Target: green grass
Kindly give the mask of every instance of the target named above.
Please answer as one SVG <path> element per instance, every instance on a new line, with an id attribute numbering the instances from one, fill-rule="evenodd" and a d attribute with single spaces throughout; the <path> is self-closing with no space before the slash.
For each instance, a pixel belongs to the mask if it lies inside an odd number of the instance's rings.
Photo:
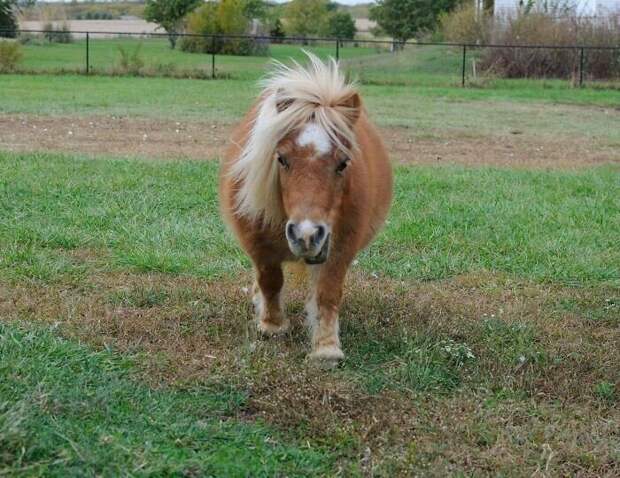
<path id="1" fill-rule="evenodd" d="M 543 463 L 554 476 L 613 474 L 618 468 L 617 437 L 618 289 L 620 285 L 620 172 L 614 166 L 576 171 L 524 171 L 446 167 L 397 167 L 394 207 L 387 227 L 351 271 L 341 315 L 341 337 L 347 358 L 337 371 L 314 370 L 304 359 L 310 347 L 301 323 L 303 291 L 292 291 L 286 306 L 294 325 L 290 334 L 275 340 L 254 340 L 248 296 L 240 290 L 250 283 L 249 263 L 220 223 L 216 198 L 217 164 L 213 162 L 168 162 L 0 152 L 0 474 L 32 476 L 311 476 L 504 475 L 531 476 Z M 556 454 L 541 458 L 548 446 Z"/>
<path id="2" fill-rule="evenodd" d="M 527 139 L 542 137 L 546 140 L 558 141 L 565 137 L 569 142 L 581 137 L 586 142 L 613 148 L 620 146 L 620 129 L 615 127 L 620 103 L 620 92 L 610 90 L 572 89 L 556 87 L 545 89 L 524 82 L 517 86 L 487 90 L 475 89 L 367 85 L 362 87 L 364 101 L 373 119 L 381 125 L 409 128 L 413 137 L 425 138 L 482 137 L 502 137 L 518 130 Z M 199 120 L 232 123 L 244 114 L 260 92 L 254 82 L 226 80 L 180 80 L 160 78 L 59 76 L 35 75 L 5 75 L 0 78 L 0 113 L 30 113 L 50 115 L 122 115 L 173 118 L 179 121 L 194 121 Z"/>
<path id="3" fill-rule="evenodd" d="M 78 282 L 88 267 L 72 251 L 90 250 L 95 255 L 93 267 L 186 274 L 210 278 L 231 276 L 249 264 L 225 231 L 218 214 L 216 162 L 178 162 L 172 163 L 78 158 L 46 154 L 0 154 L 0 243 L 3 253 L 0 274 L 6 278 L 52 281 L 69 278 Z M 620 283 L 620 185 L 618 169 L 610 167 L 576 172 L 521 172 L 509 170 L 415 167 L 396 169 L 396 193 L 388 225 L 374 245 L 359 258 L 362 268 L 397 278 L 431 280 L 484 270 L 503 272 L 535 280 L 569 283 Z"/>
<path id="4" fill-rule="evenodd" d="M 14 476 L 246 476 L 305 476 L 322 474 L 332 466 L 328 452 L 306 445 L 298 446 L 261 424 L 238 421 L 233 417 L 245 398 L 236 391 L 199 388 L 193 390 L 151 389 L 131 379 L 132 365 L 128 360 L 108 352 L 96 352 L 54 336 L 50 331 L 27 329 L 0 324 L 0 474 Z"/>
<path id="5" fill-rule="evenodd" d="M 616 168 L 590 170 L 578 173 L 500 171 L 491 169 L 403 168 L 398 170 L 397 187 L 389 226 L 374 247 L 365 254 L 366 267 L 384 272 L 394 277 L 415 277 L 427 279 L 438 279 L 478 269 L 506 272 L 533 279 L 559 282 L 616 281 L 620 278 L 620 173 Z"/>
<path id="6" fill-rule="evenodd" d="M 449 167 L 396 167 L 395 203 L 386 228 L 351 271 L 340 317 L 345 361 L 337 371 L 316 371 L 303 360 L 310 348 L 302 325 L 303 291 L 292 291 L 286 306 L 294 325 L 290 335 L 273 340 L 256 340 L 248 323 L 252 311 L 242 287 L 250 285 L 250 264 L 221 223 L 218 212 L 216 162 L 167 162 L 100 157 L 0 151 L 0 475 L 19 476 L 531 476 L 544 470 L 551 476 L 616 476 L 619 468 L 617 379 L 620 270 L 620 171 L 614 165 L 571 172 Z M 380 125 L 409 128 L 412 138 L 495 140 L 518 130 L 525 142 L 537 137 L 586 142 L 591 149 L 620 147 L 618 123 L 619 91 L 569 88 L 562 82 L 496 81 L 487 88 L 460 89 L 445 83 L 444 57 L 425 49 L 411 66 L 402 56 L 393 77 L 404 83 L 415 74 L 416 86 L 383 85 L 381 55 L 357 59 L 373 76 L 362 88 L 367 108 Z M 242 115 L 258 93 L 253 80 L 176 80 L 160 78 L 0 75 L 0 112 L 57 115 L 116 115 L 232 123 Z"/>
<path id="7" fill-rule="evenodd" d="M 460 85 L 462 72 L 462 51 L 458 48 L 438 46 L 422 46 L 410 45 L 403 51 L 393 54 L 387 53 L 383 45 L 377 46 L 361 42 L 360 47 L 344 46 L 339 49 L 339 56 L 348 71 L 365 83 L 396 84 L 443 87 Z M 166 39 L 160 38 L 141 39 L 118 38 L 114 39 L 91 39 L 89 49 L 90 66 L 92 71 L 109 72 L 119 69 L 121 48 L 128 52 L 138 51 L 147 71 L 165 73 L 200 71 L 212 74 L 211 55 L 185 53 L 179 49 L 171 50 Z M 86 40 L 78 40 L 69 44 L 30 43 L 24 47 L 24 60 L 20 67 L 27 71 L 83 71 L 85 67 Z M 304 59 L 301 45 L 271 45 L 268 56 L 254 56 L 244 57 L 225 55 L 216 55 L 216 74 L 233 78 L 255 80 L 260 77 L 271 58 L 281 61 Z M 335 55 L 335 46 L 324 42 L 302 46 L 323 58 Z M 474 80 L 474 84 L 482 83 L 489 87 L 503 87 L 519 82 L 495 79 L 483 76 L 480 80 Z M 532 85 L 567 87 L 567 80 L 547 80 L 543 81 L 527 81 Z M 469 63 L 466 70 L 467 80 L 472 80 Z M 470 52 L 470 61 L 478 54 Z"/>
<path id="8" fill-rule="evenodd" d="M 347 45 L 339 48 L 339 56 L 345 69 L 363 83 L 448 88 L 461 85 L 462 67 L 462 49 L 444 46 L 410 45 L 398 53 L 388 53 L 385 45 L 376 45 L 360 42 L 358 47 Z M 128 53 L 137 52 L 143 63 L 142 72 L 151 75 L 196 75 L 212 76 L 212 60 L 210 55 L 186 53 L 179 49 L 171 50 L 167 40 L 163 38 L 136 39 L 132 38 L 100 39 L 92 38 L 89 47 L 89 64 L 92 72 L 117 73 L 122 72 L 120 65 L 120 48 Z M 247 56 L 215 55 L 215 73 L 221 77 L 250 80 L 256 80 L 262 76 L 271 58 L 286 62 L 293 59 L 301 62 L 305 58 L 302 49 L 310 51 L 323 58 L 336 55 L 334 43 L 316 42 L 306 45 L 271 45 L 267 56 Z M 39 40 L 23 46 L 24 58 L 19 67 L 23 72 L 85 72 L 86 52 L 86 42 L 81 39 L 69 44 L 52 44 Z M 467 83 L 487 89 L 519 88 L 525 83 L 531 89 L 568 88 L 568 80 L 504 80 L 479 72 L 475 78 L 471 62 L 480 54 L 470 51 L 466 64 Z M 590 86 L 618 88 L 617 79 L 606 82 L 586 83 Z"/>
<path id="9" fill-rule="evenodd" d="M 120 48 L 130 54 L 137 52 L 147 70 L 174 72 L 178 73 L 195 70 L 205 72 L 210 76 L 212 71 L 212 55 L 183 52 L 179 48 L 170 50 L 168 40 L 163 38 L 153 38 L 142 40 L 122 38 L 120 39 L 91 39 L 89 43 L 89 67 L 95 72 L 108 72 L 119 70 L 121 57 Z M 77 40 L 70 44 L 48 43 L 35 43 L 25 45 L 23 49 L 24 59 L 19 67 L 27 71 L 53 72 L 61 70 L 79 72 L 85 71 L 86 40 Z M 216 75 L 241 79 L 256 80 L 262 76 L 266 67 L 272 59 L 287 62 L 292 59 L 302 61 L 305 57 L 300 45 L 271 45 L 267 56 L 247 56 L 215 55 Z M 335 45 L 312 44 L 302 47 L 322 58 L 335 55 Z M 341 49 L 342 57 L 353 58 L 376 54 L 376 49 L 346 47 Z"/>
<path id="10" fill-rule="evenodd" d="M 457 48 L 437 46 L 421 46 L 407 45 L 405 50 L 394 54 L 386 54 L 352 58 L 347 58 L 344 64 L 353 75 L 357 75 L 362 82 L 369 83 L 445 87 L 460 85 L 462 80 L 462 51 Z"/>

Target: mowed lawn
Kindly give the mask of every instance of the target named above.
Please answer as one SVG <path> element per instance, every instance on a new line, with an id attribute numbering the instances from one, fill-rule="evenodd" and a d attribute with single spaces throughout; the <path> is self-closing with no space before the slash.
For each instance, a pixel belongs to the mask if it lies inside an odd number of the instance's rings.
<path id="1" fill-rule="evenodd" d="M 139 39 L 131 38 L 99 39 L 95 37 L 89 41 L 89 64 L 91 72 L 123 74 L 123 56 L 140 59 L 140 69 L 151 75 L 167 75 L 201 73 L 212 76 L 212 55 L 208 54 L 184 52 L 180 47 L 172 50 L 166 38 L 151 38 Z M 313 53 L 322 58 L 336 55 L 335 43 L 319 42 L 306 45 L 286 45 L 274 44 L 269 46 L 264 55 L 252 56 L 215 55 L 215 75 L 227 78 L 256 80 L 261 76 L 266 65 L 272 60 L 287 62 L 294 60 L 300 61 L 305 58 L 303 50 Z M 23 60 L 18 67 L 30 72 L 52 72 L 56 71 L 77 72 L 85 72 L 86 58 L 86 40 L 79 39 L 69 44 L 49 43 L 42 40 L 23 46 Z M 360 57 L 385 53 L 385 48 L 345 46 L 339 49 L 339 55 L 344 59 L 355 59 Z"/>
<path id="2" fill-rule="evenodd" d="M 365 84 L 452 88 L 462 85 L 462 48 L 437 45 L 408 45 L 401 51 L 389 53 L 389 44 L 374 44 L 361 41 L 344 43 L 337 50 L 334 42 L 310 41 L 306 44 L 271 44 L 261 55 L 241 56 L 221 54 L 214 55 L 184 52 L 180 47 L 181 41 L 176 49 L 170 49 L 167 39 L 159 37 L 144 38 L 124 37 L 106 39 L 91 35 L 88 52 L 89 70 L 91 74 L 190 77 L 209 78 L 213 76 L 219 78 L 254 81 L 260 78 L 271 60 L 288 63 L 292 60 L 303 61 L 305 57 L 304 50 L 325 58 L 338 56 L 346 73 Z M 50 43 L 40 38 L 34 38 L 22 47 L 23 58 L 17 66 L 17 71 L 24 73 L 84 73 L 86 69 L 86 40 L 79 37 L 69 44 Z M 476 70 L 475 65 L 482 51 L 470 48 L 466 63 L 465 73 L 467 85 L 489 89 L 512 87 L 525 84 L 530 87 L 540 85 L 549 88 L 565 88 L 571 85 L 569 79 L 522 80 L 503 80 L 492 73 Z M 598 88 L 611 88 L 618 90 L 619 85 L 618 78 L 610 78 L 606 81 L 591 82 L 588 77 L 586 56 L 584 77 L 587 84 Z"/>
<path id="3" fill-rule="evenodd" d="M 397 165 L 394 207 L 385 228 L 351 271 L 341 315 L 345 362 L 334 371 L 316 370 L 304 360 L 310 346 L 303 324 L 303 287 L 291 287 L 286 307 L 294 322 L 291 334 L 273 341 L 256 338 L 247 289 L 251 284 L 250 265 L 218 218 L 217 161 L 168 161 L 75 154 L 16 153 L 0 153 L 0 363 L 0 475 L 37 476 L 169 476 L 617 476 L 620 472 L 620 406 L 620 169 L 615 164 L 569 170 Z M 620 147 L 620 131 L 615 125 L 620 97 L 614 90 L 575 90 L 552 84 L 516 82 L 485 89 L 365 85 L 361 88 L 370 113 L 381 126 L 415 129 L 414 138 L 500 138 L 518 129 L 520 135 L 590 140 L 593 147 Z M 59 76 L 0 76 L 0 112 L 8 114 L 101 115 L 235 122 L 257 94 L 253 82 Z"/>
<path id="4" fill-rule="evenodd" d="M 362 85 L 361 89 L 366 107 L 379 125 L 408 128 L 420 138 L 443 137 L 448 141 L 454 136 L 463 137 L 509 135 L 516 132 L 527 136 L 545 136 L 557 138 L 600 140 L 605 146 L 620 147 L 620 129 L 616 127 L 620 105 L 620 91 L 604 89 L 574 89 L 555 83 L 516 81 L 488 89 L 437 87 L 416 87 L 381 85 Z M 205 120 L 230 124 L 240 118 L 258 95 L 259 90 L 255 81 L 178 79 L 63 75 L 1 75 L 0 112 L 66 116 L 77 115 L 106 115 L 174 119 L 180 121 Z"/>
<path id="5" fill-rule="evenodd" d="M 488 269 L 542 282 L 620 285 L 620 185 L 617 166 L 577 172 L 538 172 L 442 167 L 397 168 L 394 204 L 386 229 L 371 249 L 361 254 L 360 265 L 363 269 L 391 277 L 424 280 L 442 279 Z M 212 279 L 233 277 L 249 265 L 226 233 L 218 213 L 217 186 L 217 162 L 181 162 L 170 164 L 144 161 L 96 160 L 50 155 L 2 155 L 3 219 L 1 233 L 4 255 L 0 270 L 7 279 L 67 280 L 79 282 L 86 269 L 66 256 L 70 250 L 92 251 L 95 257 L 103 253 L 106 270 L 125 269 L 185 274 Z"/>

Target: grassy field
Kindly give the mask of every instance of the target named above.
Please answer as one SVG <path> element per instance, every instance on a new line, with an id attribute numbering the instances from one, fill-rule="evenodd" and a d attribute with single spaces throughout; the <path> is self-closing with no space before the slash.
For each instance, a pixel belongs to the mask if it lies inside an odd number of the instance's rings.
<path id="1" fill-rule="evenodd" d="M 375 246 L 361 256 L 360 268 L 392 277 L 429 280 L 486 270 L 514 274 L 530 280 L 580 284 L 603 283 L 620 286 L 620 249 L 616 248 L 620 234 L 620 187 L 617 168 L 610 167 L 577 173 L 553 172 L 525 172 L 448 168 L 398 169 L 394 206 L 389 226 Z M 90 250 L 103 254 L 105 265 L 112 270 L 126 267 L 136 271 L 187 274 L 212 279 L 234 276 L 249 265 L 228 237 L 219 218 L 217 202 L 217 164 L 192 162 L 167 165 L 139 162 L 67 159 L 48 155 L 30 156 L 3 156 L 1 168 L 5 217 L 0 232 L 5 257 L 0 270 L 5 279 L 65 280 L 80 283 L 85 270 L 59 251 Z"/>
<path id="2" fill-rule="evenodd" d="M 610 90 L 576 89 L 523 82 L 504 87 L 488 90 L 435 87 L 408 87 L 373 85 L 362 86 L 364 100 L 374 119 L 383 125 L 409 127 L 418 134 L 486 134 L 507 133 L 514 130 L 534 134 L 541 133 L 569 137 L 582 136 L 603 138 L 616 145 L 620 144 L 620 132 L 611 119 L 620 105 L 620 92 Z M 92 115 L 103 114 L 174 118 L 180 120 L 196 120 L 200 119 L 232 122 L 241 116 L 258 93 L 257 83 L 250 81 L 208 80 L 180 80 L 161 78 L 129 78 L 40 75 L 3 75 L 0 93 L 0 110 L 4 113 L 34 113 L 56 115 Z"/>
<path id="3" fill-rule="evenodd" d="M 115 39 L 90 39 L 89 50 L 89 64 L 93 72 L 109 72 L 123 73 L 121 62 L 121 49 L 130 55 L 137 54 L 144 64 L 144 70 L 153 74 L 183 74 L 183 72 L 201 72 L 210 77 L 212 70 L 212 55 L 183 52 L 179 49 L 171 50 L 166 38 L 130 39 L 125 38 Z M 303 48 L 323 58 L 336 55 L 335 45 L 322 43 L 314 45 L 270 45 L 269 54 L 264 56 L 247 56 L 215 55 L 216 75 L 228 78 L 257 80 L 261 75 L 270 60 L 288 61 L 292 59 L 300 60 L 304 59 Z M 85 68 L 86 41 L 81 38 L 72 43 L 66 44 L 39 42 L 24 45 L 24 59 L 20 67 L 27 71 L 53 72 L 62 70 L 66 71 L 83 72 Z M 376 54 L 383 49 L 344 47 L 339 50 L 342 58 L 352 59 Z"/>
<path id="4" fill-rule="evenodd" d="M 80 134 L 73 121 L 96 125 L 99 117 L 135 122 L 159 140 L 154 129 L 189 124 L 218 131 L 241 117 L 258 92 L 253 81 L 42 75 L 2 75 L 0 81 L 0 242 L 0 415 L 0 475 L 19 476 L 443 476 L 561 476 L 612 477 L 620 474 L 620 375 L 620 170 L 618 166 L 620 92 L 610 89 L 573 89 L 559 82 L 497 82 L 492 88 L 464 89 L 426 82 L 415 87 L 366 83 L 361 89 L 370 114 L 386 134 L 404 135 L 405 151 L 397 153 L 395 202 L 386 228 L 351 270 L 341 316 L 345 363 L 330 373 L 312 368 L 305 360 L 309 345 L 303 323 L 303 291 L 293 288 L 286 295 L 294 329 L 277 341 L 257 339 L 246 289 L 251 283 L 249 264 L 219 220 L 216 192 L 216 161 L 158 160 L 126 154 L 111 156 L 105 146 L 96 154 L 47 152 L 44 131 L 34 131 L 34 118 L 59 119 L 60 143 Z M 407 141 L 425 143 L 434 151 L 453 143 L 452 155 L 469 146 L 480 155 L 494 143 L 506 143 L 517 151 L 531 144 L 551 155 L 573 157 L 576 164 L 561 168 L 550 161 L 529 169 L 508 163 L 498 168 L 472 163 L 409 166 Z M 35 148 L 24 148 L 11 134 L 30 127 Z M 576 157 L 588 149 L 607 155 L 590 166 Z M 99 132 L 105 142 L 112 131 Z"/>
<path id="5" fill-rule="evenodd" d="M 210 163 L 91 159 L 61 156 L 0 154 L 3 220 L 0 226 L 2 250 L 0 312 L 8 321 L 0 336 L 2 363 L 10 379 L 3 390 L 0 426 L 5 471 L 62 475 L 85 466 L 94 473 L 134 469 L 146 473 L 185 472 L 242 475 L 364 474 L 366 448 L 372 449 L 372 468 L 379 477 L 402 473 L 490 470 L 514 475 L 514 467 L 532 472 L 542 463 L 555 473 L 611 475 L 617 471 L 617 383 L 620 265 L 620 186 L 617 168 L 540 173 L 452 168 L 398 169 L 395 207 L 387 229 L 355 266 L 343 314 L 343 342 L 349 356 L 342 369 L 329 375 L 309 369 L 303 359 L 306 343 L 300 322 L 302 298 L 294 292 L 290 310 L 296 322 L 293 334 L 282 341 L 255 342 L 247 327 L 251 314 L 239 287 L 249 284 L 248 264 L 225 231 L 218 217 L 215 193 L 216 164 Z M 115 352 L 96 352 L 55 338 L 58 333 Z"/>
<path id="6" fill-rule="evenodd" d="M 339 50 L 339 58 L 349 74 L 365 84 L 424 86 L 451 88 L 461 85 L 462 65 L 462 50 L 458 48 L 439 46 L 409 45 L 399 53 L 389 53 L 387 45 L 358 42 L 344 44 Z M 166 39 L 157 37 L 140 39 L 130 38 L 104 39 L 94 37 L 90 40 L 89 53 L 89 65 L 93 73 L 122 75 L 127 74 L 151 76 L 211 77 L 213 73 L 211 55 L 187 53 L 179 49 L 171 50 Z M 247 56 L 215 55 L 215 77 L 242 80 L 255 80 L 261 77 L 271 59 L 285 62 L 304 59 L 303 48 L 323 58 L 337 55 L 334 43 L 312 42 L 307 45 L 291 45 L 271 44 L 266 56 Z M 86 42 L 82 38 L 68 44 L 50 43 L 40 38 L 23 46 L 23 60 L 18 67 L 21 71 L 45 73 L 63 72 L 84 73 L 86 60 Z M 471 50 L 466 64 L 466 77 L 469 85 L 487 89 L 514 87 L 518 89 L 524 82 L 519 80 L 505 80 L 480 72 L 475 74 L 473 65 L 480 52 Z M 546 88 L 566 88 L 570 81 L 549 79 L 545 80 L 530 80 L 525 83 Z M 129 56 L 136 55 L 140 60 L 140 66 L 122 66 L 122 52 Z M 617 79 L 606 82 L 591 83 L 594 88 L 619 90 Z"/>

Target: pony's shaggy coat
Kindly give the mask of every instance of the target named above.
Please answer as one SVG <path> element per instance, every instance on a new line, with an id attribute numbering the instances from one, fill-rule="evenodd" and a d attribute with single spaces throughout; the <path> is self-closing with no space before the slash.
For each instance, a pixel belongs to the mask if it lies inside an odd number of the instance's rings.
<path id="1" fill-rule="evenodd" d="M 312 358 L 332 362 L 343 358 L 338 333 L 338 314 L 346 273 L 357 252 L 368 245 L 385 220 L 391 200 L 392 178 L 390 163 L 380 137 L 368 119 L 354 85 L 346 82 L 335 61 L 323 62 L 309 53 L 309 64 L 305 68 L 296 63 L 291 67 L 279 64 L 263 84 L 264 91 L 233 134 L 231 145 L 223 162 L 220 183 L 220 197 L 223 216 L 254 263 L 256 279 L 253 289 L 259 328 L 264 333 L 276 334 L 285 331 L 289 325 L 281 303 L 281 292 L 284 280 L 282 266 L 287 261 L 306 262 L 311 277 L 306 308 L 312 336 Z M 303 236 L 307 246 L 303 247 L 289 230 Z"/>

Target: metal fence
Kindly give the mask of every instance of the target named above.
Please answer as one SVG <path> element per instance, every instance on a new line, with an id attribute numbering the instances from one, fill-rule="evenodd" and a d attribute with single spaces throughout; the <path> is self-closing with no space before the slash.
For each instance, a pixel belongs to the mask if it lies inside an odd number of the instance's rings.
<path id="1" fill-rule="evenodd" d="M 584 86 L 588 81 L 620 81 L 620 46 L 586 46 L 471 44 L 408 41 L 404 43 L 370 39 L 346 40 L 331 38 L 304 38 L 237 35 L 212 35 L 94 31 L 42 30 L 17 30 L 15 38 L 22 46 L 22 62 L 3 68 L 0 58 L 0 70 L 31 73 L 130 74 L 147 76 L 169 76 L 207 78 L 233 78 L 253 79 L 261 76 L 270 57 L 286 61 L 290 57 L 302 59 L 301 48 L 317 53 L 320 57 L 333 56 L 350 72 L 356 75 L 362 83 L 395 84 L 473 85 L 504 78 L 543 78 L 547 80 L 568 80 L 574 85 Z M 209 53 L 190 54 L 179 51 L 196 40 L 202 42 Z M 236 42 L 247 42 L 251 47 L 245 56 L 226 54 Z M 177 50 L 168 47 L 169 38 L 177 40 Z M 8 33 L 0 31 L 0 38 Z"/>

